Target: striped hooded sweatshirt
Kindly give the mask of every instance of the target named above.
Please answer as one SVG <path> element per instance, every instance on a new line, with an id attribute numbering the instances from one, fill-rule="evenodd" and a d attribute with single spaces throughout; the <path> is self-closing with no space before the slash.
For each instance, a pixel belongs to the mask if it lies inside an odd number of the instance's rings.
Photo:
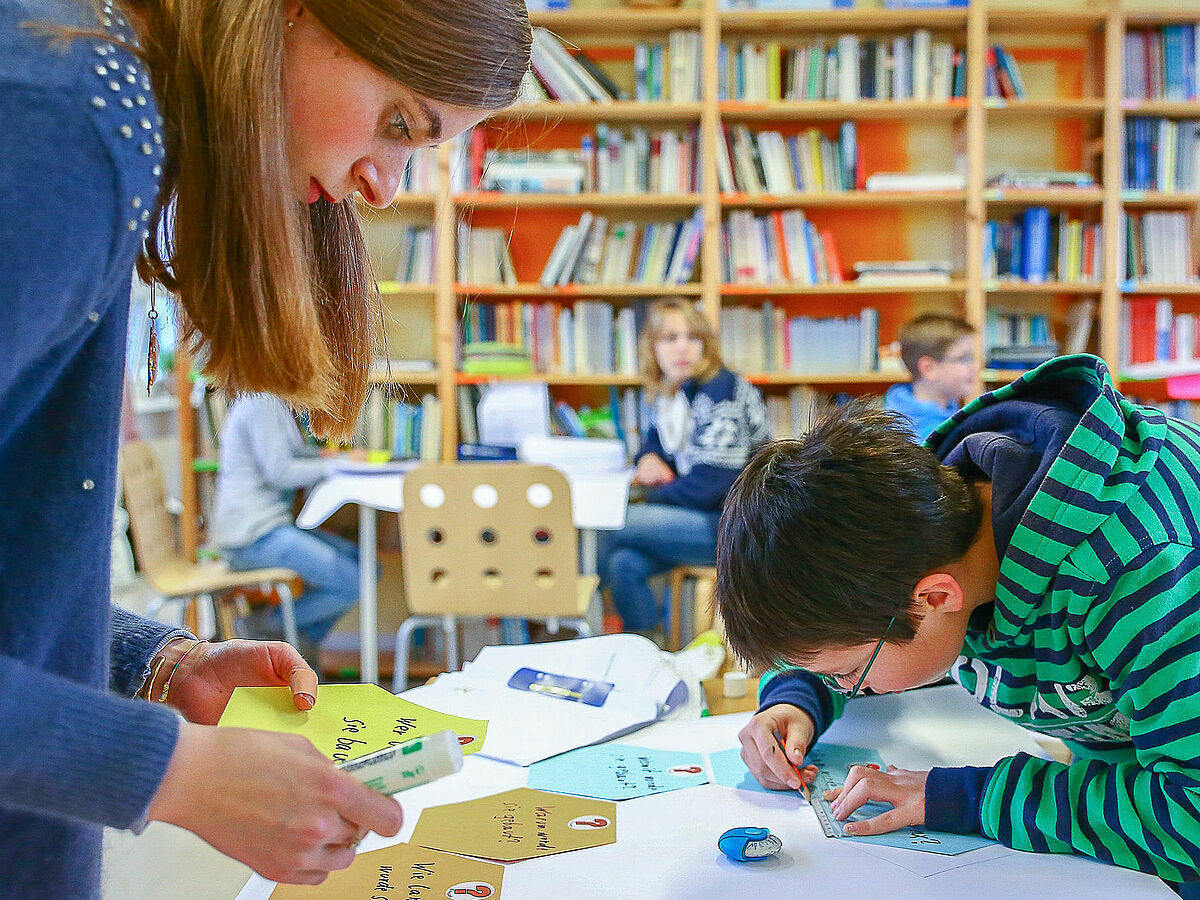
<path id="1" fill-rule="evenodd" d="M 1198 878 L 1200 861 L 1200 428 L 1131 402 L 1115 390 L 1104 362 L 1092 356 L 1072 356 L 1050 361 L 1012 384 L 975 400 L 931 434 L 926 446 L 970 480 L 992 482 L 993 523 L 1000 570 L 994 602 L 976 609 L 951 676 L 983 706 L 1026 728 L 1063 739 L 1075 756 L 1070 765 L 1019 754 L 988 767 L 934 768 L 926 783 L 926 824 L 933 829 L 981 833 L 1013 848 L 1038 852 L 1075 852 L 1178 882 Z M 784 701 L 806 709 L 822 731 L 842 706 L 812 675 L 792 669 L 765 681 L 760 709 Z"/>

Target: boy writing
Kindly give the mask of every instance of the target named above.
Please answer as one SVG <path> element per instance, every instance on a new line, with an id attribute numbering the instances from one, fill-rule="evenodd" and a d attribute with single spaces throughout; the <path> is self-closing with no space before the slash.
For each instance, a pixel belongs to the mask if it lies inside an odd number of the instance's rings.
<path id="1" fill-rule="evenodd" d="M 917 439 L 921 442 L 943 421 L 957 412 L 965 398 L 974 395 L 979 367 L 974 344 L 975 329 L 960 317 L 931 313 L 916 317 L 905 324 L 899 332 L 901 358 L 912 377 L 911 383 L 896 384 L 888 390 L 884 399 L 884 407 L 902 414 L 907 418 Z"/>
<path id="2" fill-rule="evenodd" d="M 732 648 L 754 666 L 785 660 L 790 667 L 764 676 L 759 711 L 742 732 L 743 759 L 768 788 L 798 787 L 799 780 L 771 739 L 778 728 L 790 759 L 798 763 L 849 697 L 862 690 L 898 691 L 935 681 L 947 672 L 982 705 L 1027 728 L 1064 739 L 1075 757 L 1070 765 L 1019 754 L 982 768 L 936 768 L 929 772 L 853 770 L 833 810 L 843 820 L 870 799 L 891 803 L 891 811 L 849 827 L 852 834 L 876 834 L 915 824 L 958 833 L 980 832 L 1016 849 L 1041 852 L 1077 852 L 1176 882 L 1196 879 L 1200 855 L 1200 428 L 1133 404 L 1116 392 L 1103 362 L 1089 355 L 1052 360 L 1012 384 L 973 401 L 920 446 L 912 443 L 894 414 L 854 404 L 830 412 L 803 440 L 770 444 L 751 460 L 726 500 L 718 548 L 718 603 Z"/>

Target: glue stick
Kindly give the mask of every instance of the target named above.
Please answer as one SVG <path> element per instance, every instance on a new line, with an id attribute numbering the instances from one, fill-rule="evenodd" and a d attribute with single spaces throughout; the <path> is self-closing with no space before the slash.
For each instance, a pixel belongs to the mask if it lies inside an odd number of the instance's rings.
<path id="1" fill-rule="evenodd" d="M 374 790 L 389 795 L 421 785 L 462 770 L 463 757 L 457 734 L 449 730 L 444 730 L 356 758 L 340 764 L 340 768 Z"/>

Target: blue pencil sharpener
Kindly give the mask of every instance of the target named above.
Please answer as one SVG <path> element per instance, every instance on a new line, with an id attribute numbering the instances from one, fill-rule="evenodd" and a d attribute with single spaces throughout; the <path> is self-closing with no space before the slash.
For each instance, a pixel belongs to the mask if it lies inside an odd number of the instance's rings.
<path id="1" fill-rule="evenodd" d="M 722 853 L 735 862 L 750 862 L 765 859 L 778 853 L 782 846 L 782 841 L 763 827 L 738 827 L 727 830 L 718 838 L 718 846 Z"/>

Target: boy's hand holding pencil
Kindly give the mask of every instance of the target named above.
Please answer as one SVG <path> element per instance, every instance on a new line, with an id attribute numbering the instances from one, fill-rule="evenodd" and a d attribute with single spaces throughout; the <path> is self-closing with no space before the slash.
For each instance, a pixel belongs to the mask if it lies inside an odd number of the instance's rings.
<path id="1" fill-rule="evenodd" d="M 815 728 L 811 718 L 801 710 L 789 704 L 777 704 L 755 715 L 738 735 L 742 746 L 741 757 L 756 779 L 765 787 L 775 790 L 801 790 L 808 799 L 807 785 L 817 776 L 816 766 L 803 766 L 803 760 L 815 737 Z"/>

